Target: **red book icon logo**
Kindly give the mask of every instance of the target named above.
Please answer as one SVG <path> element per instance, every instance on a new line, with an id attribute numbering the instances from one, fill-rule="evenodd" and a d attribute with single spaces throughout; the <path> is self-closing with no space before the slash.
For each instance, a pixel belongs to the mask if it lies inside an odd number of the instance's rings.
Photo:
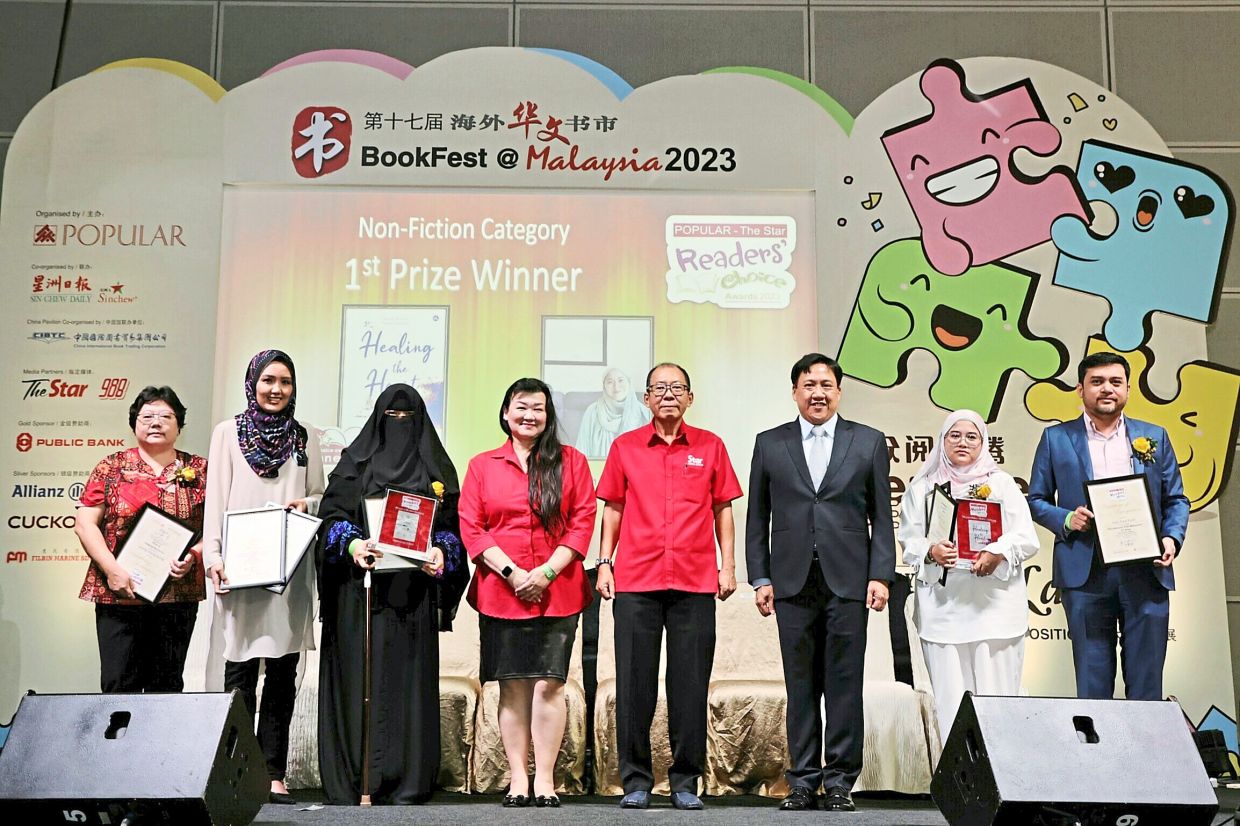
<path id="1" fill-rule="evenodd" d="M 316 178 L 344 167 L 348 161 L 352 131 L 352 122 L 347 112 L 336 106 L 305 107 L 296 117 L 293 124 L 291 147 L 293 164 L 298 174 L 305 178 Z"/>

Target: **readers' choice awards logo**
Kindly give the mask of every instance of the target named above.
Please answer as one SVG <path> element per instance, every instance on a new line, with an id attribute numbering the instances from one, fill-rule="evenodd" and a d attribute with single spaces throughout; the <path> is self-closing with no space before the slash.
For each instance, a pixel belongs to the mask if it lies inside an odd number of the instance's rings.
<path id="1" fill-rule="evenodd" d="M 348 113 L 338 107 L 321 106 L 305 108 L 297 114 L 293 123 L 291 147 L 293 164 L 298 174 L 304 178 L 317 178 L 343 168 L 348 163 L 352 134 L 352 122 Z"/>

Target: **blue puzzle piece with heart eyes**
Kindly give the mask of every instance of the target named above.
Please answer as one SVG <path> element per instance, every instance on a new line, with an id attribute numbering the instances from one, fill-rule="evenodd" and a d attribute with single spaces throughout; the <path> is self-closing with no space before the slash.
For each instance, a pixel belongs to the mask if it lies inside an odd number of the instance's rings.
<path id="1" fill-rule="evenodd" d="M 1109 205 L 1115 212 L 1115 229 L 1107 235 L 1097 234 L 1077 218 L 1061 217 L 1052 226 L 1052 240 L 1060 252 L 1053 283 L 1106 298 L 1112 306 L 1104 328 L 1104 336 L 1113 349 L 1130 351 L 1149 340 L 1152 312 L 1162 312 L 1209 323 L 1216 309 L 1234 217 L 1231 195 L 1220 179 L 1208 170 L 1182 161 L 1092 140 L 1083 143 L 1077 169 L 1077 180 L 1098 213 L 1098 201 Z"/>

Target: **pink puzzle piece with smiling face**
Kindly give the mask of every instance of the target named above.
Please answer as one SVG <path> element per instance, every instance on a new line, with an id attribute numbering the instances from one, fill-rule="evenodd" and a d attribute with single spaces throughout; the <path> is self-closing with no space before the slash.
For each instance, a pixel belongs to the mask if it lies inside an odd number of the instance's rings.
<path id="1" fill-rule="evenodd" d="M 928 260 L 942 274 L 958 275 L 975 266 L 987 264 L 1049 240 L 1051 223 L 1060 216 L 1073 215 L 1088 224 L 1092 218 L 1071 169 L 1057 167 L 1040 180 L 1022 174 L 1011 160 L 1015 150 L 1022 147 L 1039 156 L 1050 156 L 1062 142 L 1058 130 L 1047 119 L 1029 79 L 978 97 L 967 89 L 963 69 L 952 60 L 941 60 L 931 64 L 921 76 L 920 89 L 933 106 L 931 115 L 886 131 L 881 139 L 922 230 L 922 243 Z"/>

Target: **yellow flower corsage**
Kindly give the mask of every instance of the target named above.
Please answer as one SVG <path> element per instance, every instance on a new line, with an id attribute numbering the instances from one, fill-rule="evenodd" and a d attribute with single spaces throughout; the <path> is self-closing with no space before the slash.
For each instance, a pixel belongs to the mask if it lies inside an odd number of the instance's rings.
<path id="1" fill-rule="evenodd" d="M 185 487 L 193 486 L 198 481 L 198 472 L 191 466 L 185 465 L 178 468 L 173 475 L 173 479 L 178 486 Z"/>
<path id="2" fill-rule="evenodd" d="M 439 481 L 433 481 L 431 484 L 431 488 L 434 495 L 437 499 L 442 499 L 445 491 L 445 487 L 443 483 Z"/>
<path id="3" fill-rule="evenodd" d="M 1154 461 L 1158 444 L 1156 439 L 1141 436 L 1132 441 L 1132 446 L 1133 456 L 1143 463 L 1150 463 Z"/>
<path id="4" fill-rule="evenodd" d="M 984 500 L 989 498 L 992 493 L 991 487 L 986 483 L 971 485 L 968 491 L 969 498 L 980 499 Z"/>

